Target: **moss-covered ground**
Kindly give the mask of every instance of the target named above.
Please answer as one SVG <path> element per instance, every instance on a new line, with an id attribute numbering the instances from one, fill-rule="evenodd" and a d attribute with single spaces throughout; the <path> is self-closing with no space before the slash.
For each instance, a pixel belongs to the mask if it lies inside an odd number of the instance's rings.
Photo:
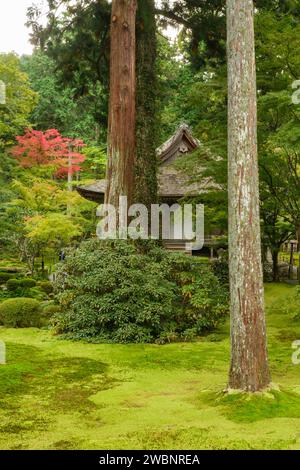
<path id="1" fill-rule="evenodd" d="M 49 331 L 34 329 L 17 330 L 0 328 L 0 339 L 7 343 L 7 365 L 0 365 L 0 449 L 300 449 L 300 365 L 292 365 L 292 342 L 300 338 L 300 321 L 293 319 L 300 311 L 295 294 L 295 287 L 281 284 L 266 285 L 266 297 L 270 361 L 274 383 L 279 384 L 280 390 L 254 395 L 228 395 L 221 392 L 226 386 L 229 357 L 229 324 L 198 342 L 164 345 L 96 345 L 64 341 L 52 336 Z"/>

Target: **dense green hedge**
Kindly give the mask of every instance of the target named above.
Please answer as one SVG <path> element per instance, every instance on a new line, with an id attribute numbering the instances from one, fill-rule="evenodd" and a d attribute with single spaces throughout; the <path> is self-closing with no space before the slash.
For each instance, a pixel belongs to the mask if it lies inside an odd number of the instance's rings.
<path id="1" fill-rule="evenodd" d="M 70 251 L 57 273 L 56 292 L 62 311 L 55 316 L 54 324 L 56 332 L 66 334 L 72 338 L 81 338 L 99 341 L 120 342 L 164 342 L 179 339 L 190 339 L 217 326 L 226 315 L 228 307 L 227 292 L 220 284 L 209 265 L 199 264 L 196 259 L 182 254 L 171 254 L 162 249 L 152 245 L 143 247 L 142 253 L 131 243 L 119 241 L 101 242 L 95 240 L 82 243 L 76 251 Z"/>
<path id="2" fill-rule="evenodd" d="M 12 292 L 19 288 L 20 287 L 19 280 L 18 280 L 14 278 L 10 279 L 9 279 L 6 284 L 7 289 Z"/>
<path id="3" fill-rule="evenodd" d="M 212 264 L 212 268 L 214 273 L 219 280 L 219 281 L 223 286 L 229 290 L 229 267 L 228 252 L 222 250 L 222 253 L 220 250 L 218 259 L 214 260 Z"/>
<path id="4" fill-rule="evenodd" d="M 53 287 L 51 283 L 45 282 L 46 286 L 44 286 L 44 282 L 42 280 L 42 285 L 35 280 L 30 278 L 21 278 L 19 279 L 13 278 L 7 280 L 6 285 L 6 290 L 1 288 L 0 293 L 0 300 L 10 298 L 33 298 L 37 300 L 44 300 L 49 298 L 50 286 L 53 291 Z"/>
<path id="5" fill-rule="evenodd" d="M 0 304 L 0 324 L 5 326 L 14 328 L 18 327 L 22 328 L 29 327 L 36 327 L 40 326 L 41 322 L 41 311 L 40 302 L 34 299 L 28 298 L 15 298 L 13 299 L 9 299 L 5 301 Z"/>
<path id="6" fill-rule="evenodd" d="M 28 289 L 32 288 L 36 286 L 36 282 L 34 279 L 28 278 L 25 278 L 21 279 L 9 279 L 6 284 L 8 290 L 13 291 L 14 291 L 20 288 L 27 289 Z"/>
<path id="7" fill-rule="evenodd" d="M 13 277 L 14 277 L 14 275 L 6 272 L 0 272 L 0 285 L 6 284 L 7 281 Z"/>
<path id="8" fill-rule="evenodd" d="M 53 293 L 53 283 L 49 281 L 41 281 L 37 283 L 39 284 L 38 285 L 42 290 L 42 291 L 49 295 L 52 293 Z"/>
<path id="9" fill-rule="evenodd" d="M 42 317 L 47 320 L 51 319 L 51 317 L 60 312 L 60 306 L 56 304 L 52 303 L 48 303 L 42 307 Z"/>

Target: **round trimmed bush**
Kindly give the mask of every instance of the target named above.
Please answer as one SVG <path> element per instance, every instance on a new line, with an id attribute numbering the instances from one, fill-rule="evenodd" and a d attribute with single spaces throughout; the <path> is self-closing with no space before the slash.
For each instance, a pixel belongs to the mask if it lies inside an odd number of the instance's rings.
<path id="1" fill-rule="evenodd" d="M 36 282 L 34 279 L 28 278 L 23 278 L 25 279 L 21 279 L 19 282 L 20 287 L 27 289 L 29 289 L 35 287 L 37 283 Z"/>
<path id="2" fill-rule="evenodd" d="M 48 281 L 40 281 L 38 284 L 39 286 L 43 291 L 44 292 L 49 295 L 52 293 L 53 293 L 53 286 L 52 282 Z"/>
<path id="3" fill-rule="evenodd" d="M 14 267 L 1 267 L 0 271 L 6 273 L 10 274 L 14 276 L 21 274 L 23 271 L 23 269 L 22 268 Z"/>
<path id="4" fill-rule="evenodd" d="M 56 304 L 50 304 L 45 306 L 44 306 L 42 310 L 42 316 L 47 319 L 49 319 L 56 314 L 58 314 L 60 311 L 60 306 Z"/>
<path id="5" fill-rule="evenodd" d="M 6 284 L 7 281 L 13 277 L 13 274 L 12 274 L 5 272 L 0 272 L 0 285 Z"/>
<path id="6" fill-rule="evenodd" d="M 18 279 L 12 278 L 14 279 L 9 279 L 6 284 L 8 290 L 13 292 L 20 288 L 23 289 L 30 289 L 36 286 L 36 284 L 37 284 L 35 280 L 30 278 Z"/>
<path id="7" fill-rule="evenodd" d="M 18 328 L 35 327 L 39 327 L 41 323 L 41 309 L 40 302 L 34 299 L 28 298 L 16 298 L 12 299 L 8 299 L 0 304 L 0 323 L 7 327 Z"/>
<path id="8" fill-rule="evenodd" d="M 20 280 L 13 278 L 14 279 L 9 279 L 6 284 L 7 289 L 12 292 L 16 291 L 20 286 L 21 288 L 20 281 Z"/>

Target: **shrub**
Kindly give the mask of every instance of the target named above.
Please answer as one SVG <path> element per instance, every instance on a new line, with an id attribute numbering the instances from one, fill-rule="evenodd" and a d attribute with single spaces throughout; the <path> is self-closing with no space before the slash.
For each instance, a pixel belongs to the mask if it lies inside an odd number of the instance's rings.
<path id="1" fill-rule="evenodd" d="M 6 284 L 7 289 L 12 292 L 17 290 L 17 289 L 21 287 L 20 284 L 20 280 L 13 278 L 14 279 L 9 279 Z"/>
<path id="2" fill-rule="evenodd" d="M 19 291 L 19 289 L 15 292 L 15 296 L 27 297 L 36 299 L 37 300 L 41 300 L 41 301 L 45 299 L 45 293 L 38 287 L 32 287 L 34 288 L 27 289 L 21 288 Z M 18 295 L 21 294 L 23 295 Z"/>
<path id="3" fill-rule="evenodd" d="M 60 308 L 59 305 L 55 304 L 46 304 L 42 309 L 42 316 L 47 319 L 49 319 L 52 317 L 56 314 L 60 312 Z"/>
<path id="4" fill-rule="evenodd" d="M 190 258 L 185 255 L 177 254 L 167 254 L 167 258 L 170 268 L 171 279 L 175 281 L 180 290 L 180 300 L 183 306 L 179 319 L 179 323 L 184 326 L 182 334 L 185 339 L 197 336 L 204 332 L 217 327 L 221 320 L 224 319 L 228 311 L 228 284 L 222 285 L 210 266 L 203 264 L 201 259 Z"/>
<path id="5" fill-rule="evenodd" d="M 25 279 L 21 279 L 19 282 L 20 287 L 27 289 L 29 289 L 35 287 L 37 283 L 36 282 L 34 279 L 28 278 L 23 278 Z"/>
<path id="6" fill-rule="evenodd" d="M 15 276 L 16 275 L 21 275 L 23 272 L 23 268 L 13 267 L 5 267 L 1 266 L 0 271 L 6 273 L 11 274 Z"/>
<path id="7" fill-rule="evenodd" d="M 142 246 L 142 252 L 132 243 L 120 241 L 103 242 L 92 240 L 81 244 L 78 249 L 69 252 L 65 262 L 58 269 L 55 290 L 62 311 L 55 315 L 53 323 L 56 332 L 65 334 L 71 338 L 113 342 L 162 342 L 189 337 L 192 330 L 196 336 L 206 330 L 215 327 L 227 313 L 227 295 L 209 266 L 198 263 L 194 258 L 185 255 L 168 253 L 163 248 L 153 247 L 152 243 Z"/>
<path id="8" fill-rule="evenodd" d="M 271 263 L 266 260 L 264 260 L 263 263 L 263 278 L 265 283 L 268 283 L 273 281 L 273 270 L 272 263 Z"/>
<path id="9" fill-rule="evenodd" d="M 44 292 L 49 295 L 52 293 L 53 293 L 53 286 L 52 282 L 48 281 L 40 281 L 38 284 L 38 285 L 43 291 Z"/>
<path id="10" fill-rule="evenodd" d="M 9 279 L 6 284 L 7 289 L 12 292 L 13 292 L 15 296 L 24 296 L 25 293 L 27 297 L 32 297 L 32 296 L 29 290 L 36 286 L 36 282 L 34 279 L 26 278 L 22 279 L 18 279 L 12 278 L 14 279 Z"/>
<path id="11" fill-rule="evenodd" d="M 23 328 L 28 327 L 36 327 L 40 326 L 41 318 L 41 310 L 40 303 L 34 299 L 26 298 L 17 298 L 13 299 L 9 299 L 0 304 L 0 321 L 4 326 L 16 328 L 17 327 Z"/>
<path id="12" fill-rule="evenodd" d="M 228 252 L 223 250 L 219 250 L 218 253 L 218 259 L 214 260 L 212 264 L 213 271 L 215 275 L 219 280 L 222 285 L 227 287 L 229 290 L 229 269 Z"/>
<path id="13" fill-rule="evenodd" d="M 295 317 L 294 315 L 294 320 L 296 321 L 300 321 L 300 286 L 297 286 L 295 294 L 293 298 L 293 303 L 296 313 Z"/>
<path id="14" fill-rule="evenodd" d="M 9 273 L 5 272 L 0 272 L 0 285 L 2 285 L 6 283 L 7 281 L 13 277 L 13 275 Z"/>

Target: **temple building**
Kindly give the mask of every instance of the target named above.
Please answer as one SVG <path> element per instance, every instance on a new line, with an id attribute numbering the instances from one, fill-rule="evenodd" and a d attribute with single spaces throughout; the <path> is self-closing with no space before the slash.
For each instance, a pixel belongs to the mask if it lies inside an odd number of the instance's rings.
<path id="1" fill-rule="evenodd" d="M 193 136 L 186 124 L 182 124 L 173 136 L 158 148 L 156 152 L 159 163 L 158 172 L 158 190 L 159 202 L 171 205 L 177 202 L 187 196 L 197 196 L 202 192 L 206 192 L 213 187 L 211 178 L 204 178 L 199 182 L 195 183 L 190 181 L 192 179 L 174 165 L 175 162 L 194 151 L 201 145 L 198 139 Z M 80 195 L 89 200 L 96 202 L 100 204 L 104 202 L 106 186 L 106 180 L 104 179 L 87 186 L 80 186 L 76 188 Z M 166 248 L 178 251 L 185 251 L 185 241 L 172 239 L 165 242 Z"/>
<path id="2" fill-rule="evenodd" d="M 186 196 L 195 196 L 211 187 L 211 179 L 202 179 L 201 183 L 191 183 L 190 178 L 174 166 L 174 162 L 179 159 L 192 152 L 200 146 L 200 142 L 193 137 L 187 125 L 183 124 L 179 128 L 174 135 L 157 149 L 157 157 L 159 162 L 158 177 L 158 194 L 161 202 L 174 203 Z M 87 186 L 80 186 L 76 188 L 80 195 L 89 200 L 103 204 L 106 187 L 106 180 L 104 179 Z"/>

